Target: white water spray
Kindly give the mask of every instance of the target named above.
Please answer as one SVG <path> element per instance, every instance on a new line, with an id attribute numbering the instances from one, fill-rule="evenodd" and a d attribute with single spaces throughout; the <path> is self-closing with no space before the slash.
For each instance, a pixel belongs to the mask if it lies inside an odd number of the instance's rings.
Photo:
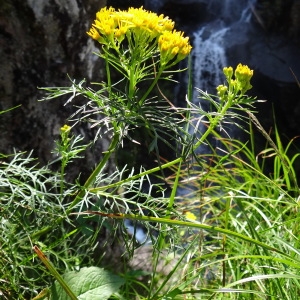
<path id="1" fill-rule="evenodd" d="M 221 83 L 223 79 L 222 69 L 227 63 L 223 46 L 223 38 L 229 28 L 224 28 L 215 32 L 211 34 L 209 38 L 205 40 L 203 37 L 206 28 L 204 27 L 194 34 L 193 62 L 193 70 L 194 86 L 200 88 L 204 91 L 213 92 L 213 90 L 216 86 L 216 83 Z"/>
<path id="2" fill-rule="evenodd" d="M 242 0 L 238 1 L 232 0 L 215 0 L 211 1 L 208 1 L 207 11 L 210 12 L 213 17 L 211 20 L 204 24 L 197 30 L 193 33 L 193 50 L 192 54 L 193 60 L 193 81 L 194 86 L 203 90 L 209 93 L 215 93 L 216 86 L 223 83 L 224 79 L 222 70 L 227 64 L 225 45 L 230 43 L 230 39 L 238 40 L 244 37 L 232 36 L 231 37 L 232 31 L 237 32 L 236 29 L 239 28 L 243 29 L 247 26 L 251 18 L 251 7 L 255 0 Z M 195 103 L 198 100 L 194 99 Z"/>

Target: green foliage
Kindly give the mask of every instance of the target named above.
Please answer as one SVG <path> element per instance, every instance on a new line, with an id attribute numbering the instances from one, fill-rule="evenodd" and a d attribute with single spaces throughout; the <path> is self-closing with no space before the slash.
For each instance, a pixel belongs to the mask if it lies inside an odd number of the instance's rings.
<path id="1" fill-rule="evenodd" d="M 52 172 L 49 166 L 40 167 L 29 153 L 1 154 L 0 171 L 0 267 L 2 272 L 0 282 L 0 294 L 3 299 L 65 299 L 69 296 L 82 299 L 300 299 L 299 190 L 296 169 L 299 154 L 291 155 L 292 141 L 285 146 L 275 126 L 275 141 L 268 135 L 254 115 L 254 99 L 245 94 L 251 87 L 250 80 L 254 72 L 240 63 L 235 71 L 230 67 L 223 69 L 226 83 L 217 87 L 216 95 L 210 95 L 198 89 L 199 97 L 210 105 L 208 111 L 192 103 L 190 83 L 186 108 L 177 108 L 164 98 L 157 97 L 154 89 L 160 79 L 171 79 L 172 71 L 166 72 L 166 65 L 160 62 L 159 51 L 165 51 L 171 65 L 183 57 L 171 52 L 171 40 L 161 39 L 160 49 L 156 47 L 159 39 L 159 34 L 147 50 L 147 58 L 140 63 L 136 73 L 128 58 L 125 63 L 117 53 L 137 53 L 137 48 L 126 51 L 125 34 L 119 41 L 116 24 L 123 24 L 120 20 L 109 27 L 109 34 L 104 41 L 97 31 L 106 29 L 97 23 L 89 34 L 100 42 L 105 41 L 105 48 L 99 56 L 106 59 L 107 83 L 87 87 L 84 80 L 79 83 L 72 81 L 71 87 L 46 88 L 45 101 L 69 94 L 68 105 L 79 97 L 85 98 L 87 103 L 77 108 L 70 120 L 74 127 L 85 121 L 98 128 L 95 138 L 87 144 L 82 143 L 82 137 L 74 135 L 70 126 L 64 124 L 55 151 L 60 168 Z M 80 169 L 75 182 L 66 182 L 66 171 L 98 138 L 109 137 L 110 144 L 85 182 L 80 184 Z M 107 173 L 106 165 L 113 162 L 114 155 L 123 151 L 122 145 L 126 139 L 136 144 L 146 142 L 145 160 L 152 153 L 156 159 L 154 168 L 146 169 L 138 165 L 134 168 L 116 165 L 113 172 Z M 105 264 L 105 250 L 98 245 L 104 239 L 108 245 L 118 241 L 123 253 L 110 271 L 98 268 Z M 135 234 L 139 229 L 136 224 L 142 224 L 147 232 L 145 244 L 139 244 L 134 235 L 128 235 L 124 220 L 132 220 Z M 261 132 L 268 145 L 262 152 L 256 153 L 253 125 Z M 247 136 L 246 143 L 231 137 L 227 126 L 242 128 Z M 149 250 L 142 258 L 141 270 L 132 264 L 132 258 L 142 250 Z M 124 82 L 113 83 L 110 68 L 114 68 L 125 76 Z M 176 157 L 169 160 L 161 155 L 161 145 L 165 146 Z M 135 48 L 134 39 L 141 31 L 136 23 L 128 45 Z M 190 51 L 188 40 L 174 33 L 174 43 L 184 42 Z M 149 84 L 144 92 L 134 85 L 145 79 Z M 146 139 L 137 142 L 135 138 L 135 130 L 142 130 Z M 113 41 L 117 43 L 112 56 L 107 52 Z M 108 21 L 113 10 L 104 10 Z M 149 14 L 141 9 L 135 12 L 139 14 Z M 168 40 L 170 46 L 163 45 Z M 130 15 L 125 14 L 127 22 Z"/>

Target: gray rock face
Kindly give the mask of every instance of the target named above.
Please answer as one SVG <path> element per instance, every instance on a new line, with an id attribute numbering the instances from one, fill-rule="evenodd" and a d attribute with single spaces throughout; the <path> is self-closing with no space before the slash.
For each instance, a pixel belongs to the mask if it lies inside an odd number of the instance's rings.
<path id="1" fill-rule="evenodd" d="M 7 1 L 0 1 L 0 109 L 4 110 L 18 105 L 22 106 L 1 116 L 0 127 L 0 152 L 11 152 L 14 147 L 19 151 L 35 149 L 35 154 L 45 164 L 51 157 L 51 151 L 53 147 L 53 139 L 59 134 L 59 129 L 64 123 L 66 117 L 70 115 L 71 108 L 63 106 L 64 100 L 60 99 L 49 102 L 36 102 L 42 96 L 37 87 L 61 86 L 71 85 L 67 75 L 78 80 L 85 78 L 89 81 L 99 81 L 102 77 L 102 65 L 92 52 L 96 50 L 94 42 L 85 34 L 94 19 L 96 11 L 105 5 L 105 1 L 61 0 L 45 1 L 47 0 Z"/>

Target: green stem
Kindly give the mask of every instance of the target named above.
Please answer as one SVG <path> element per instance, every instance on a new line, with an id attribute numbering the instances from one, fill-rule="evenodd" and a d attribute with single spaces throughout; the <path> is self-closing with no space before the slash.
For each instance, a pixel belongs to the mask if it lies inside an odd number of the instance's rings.
<path id="1" fill-rule="evenodd" d="M 166 211 L 165 218 L 170 218 L 171 213 L 171 209 L 172 209 L 174 204 L 180 177 L 181 168 L 183 160 L 183 156 L 181 156 L 177 159 L 179 160 L 179 165 L 177 169 L 175 180 L 173 184 L 171 195 L 170 194 L 169 200 Z M 158 238 L 157 249 L 160 251 L 156 251 L 155 256 L 155 261 L 157 264 L 161 251 L 165 245 L 165 239 L 166 235 L 165 232 L 166 226 L 167 225 L 163 224 L 163 230 L 160 231 Z"/>
<path id="2" fill-rule="evenodd" d="M 136 70 L 138 70 L 138 67 L 135 65 L 139 63 L 137 61 L 136 63 L 132 63 L 129 70 L 129 86 L 128 97 L 130 101 L 134 100 L 133 98 L 135 93 L 136 87 L 136 79 L 135 81 L 136 75 Z"/>
<path id="3" fill-rule="evenodd" d="M 85 193 L 93 183 L 95 180 L 98 174 L 100 173 L 111 156 L 119 140 L 119 135 L 120 134 L 116 133 L 113 138 L 108 150 L 105 154 L 103 158 L 89 177 L 70 205 L 66 211 L 66 215 L 68 215 L 76 205 L 80 202 L 83 197 Z M 53 224 L 52 226 L 48 226 L 32 234 L 31 239 L 34 239 L 40 237 L 40 236 L 45 234 L 53 229 Z M 59 217 L 58 219 L 57 217 L 55 224 L 58 224 L 62 222 L 65 218 L 66 217 Z"/>
<path id="4" fill-rule="evenodd" d="M 113 138 L 108 150 L 105 154 L 103 158 L 89 177 L 82 188 L 73 201 L 67 210 L 66 209 L 67 215 L 72 209 L 72 208 L 78 204 L 84 195 L 87 189 L 92 185 L 95 180 L 97 176 L 102 170 L 114 151 L 119 140 L 119 135 L 120 134 L 116 133 Z"/>
<path id="5" fill-rule="evenodd" d="M 33 248 L 33 249 L 38 256 L 45 265 L 51 274 L 52 274 L 62 287 L 70 298 L 73 300 L 77 300 L 77 298 L 62 277 L 57 271 L 51 263 L 47 258 L 43 252 L 35 245 Z"/>
<path id="6" fill-rule="evenodd" d="M 61 203 L 63 199 L 64 181 L 65 169 L 65 164 L 64 157 L 62 157 L 61 169 L 60 180 L 60 199 Z"/>
<path id="7" fill-rule="evenodd" d="M 175 180 L 173 186 L 172 191 L 171 193 L 169 202 L 167 208 L 166 217 L 169 218 L 170 216 L 170 212 L 173 207 L 175 201 L 175 197 L 177 193 L 177 188 L 179 184 L 180 173 L 181 171 L 181 167 L 183 160 L 181 156 L 180 158 L 179 165 L 177 171 Z"/>
<path id="8" fill-rule="evenodd" d="M 200 229 L 206 230 L 212 232 L 216 232 L 230 236 L 235 237 L 246 242 L 248 242 L 261 247 L 270 251 L 278 253 L 286 257 L 291 258 L 288 254 L 259 240 L 228 229 L 219 227 L 212 225 L 203 224 L 199 222 L 195 221 L 183 221 L 175 219 L 164 218 L 147 216 L 140 215 L 126 214 L 110 214 L 104 213 L 97 211 L 87 211 L 80 213 L 74 213 L 80 215 L 102 215 L 100 216 L 116 219 L 127 219 L 144 222 L 151 222 L 155 223 L 166 224 L 174 226 L 179 226 Z"/>
<path id="9" fill-rule="evenodd" d="M 197 143 L 193 146 L 193 151 L 197 148 L 203 143 L 210 133 L 212 133 L 214 129 L 222 119 L 226 112 L 230 107 L 232 103 L 233 102 L 228 100 L 226 104 L 221 110 L 220 114 L 217 117 L 213 118 L 208 128 L 205 132 L 201 137 Z M 174 204 L 175 198 L 177 191 L 177 187 L 178 187 L 181 169 L 182 161 L 183 161 L 183 157 L 182 155 L 179 159 L 179 165 L 177 170 L 176 177 L 174 182 L 167 209 L 165 218 L 169 219 L 171 210 Z M 159 236 L 158 241 L 158 253 L 160 253 L 160 251 L 164 246 L 165 242 L 165 233 L 164 235 L 165 230 L 162 230 Z M 183 151 L 184 153 L 184 148 Z"/>
<path id="10" fill-rule="evenodd" d="M 193 150 L 197 149 L 206 139 L 209 135 L 211 133 L 212 133 L 215 128 L 219 123 L 226 113 L 229 108 L 231 107 L 232 103 L 232 101 L 229 101 L 229 98 L 228 100 L 222 109 L 218 116 L 214 117 L 211 122 L 208 128 L 207 129 L 198 141 L 193 147 Z"/>
<path id="11" fill-rule="evenodd" d="M 107 82 L 109 97 L 111 96 L 111 85 L 112 87 L 111 80 L 110 70 L 109 61 L 108 54 L 105 49 L 104 54 L 105 52 L 105 64 L 106 68 Z"/>
<path id="12" fill-rule="evenodd" d="M 170 162 L 166 163 L 162 165 L 140 173 L 127 178 L 117 182 L 104 186 L 89 189 L 89 192 L 93 193 L 97 193 L 97 191 L 107 190 L 108 189 L 112 188 L 117 187 L 127 182 L 129 182 L 137 179 L 155 172 L 161 171 L 161 169 L 164 169 L 169 167 L 177 163 L 180 163 L 182 159 L 181 157 L 178 158 Z"/>
<path id="13" fill-rule="evenodd" d="M 160 78 L 162 73 L 164 69 L 160 67 L 158 72 L 155 77 L 152 83 L 148 89 L 140 100 L 139 103 L 142 104 L 146 99 L 157 83 Z M 155 69 L 155 66 L 154 67 Z"/>

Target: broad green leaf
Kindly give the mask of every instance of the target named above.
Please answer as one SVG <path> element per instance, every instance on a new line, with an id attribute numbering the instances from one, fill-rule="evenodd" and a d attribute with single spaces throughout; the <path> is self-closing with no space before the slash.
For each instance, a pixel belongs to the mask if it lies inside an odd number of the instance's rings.
<path id="1" fill-rule="evenodd" d="M 73 271 L 66 273 L 62 276 L 65 281 L 76 296 L 80 300 L 91 300 L 89 299 L 98 300 L 96 299 L 103 300 L 108 299 L 113 293 L 117 292 L 121 285 L 124 284 L 124 279 L 118 276 L 113 274 L 108 271 L 101 268 L 95 267 L 83 267 L 79 272 Z M 59 283 L 56 281 L 51 288 L 51 300 L 69 300 L 69 297 Z"/>

